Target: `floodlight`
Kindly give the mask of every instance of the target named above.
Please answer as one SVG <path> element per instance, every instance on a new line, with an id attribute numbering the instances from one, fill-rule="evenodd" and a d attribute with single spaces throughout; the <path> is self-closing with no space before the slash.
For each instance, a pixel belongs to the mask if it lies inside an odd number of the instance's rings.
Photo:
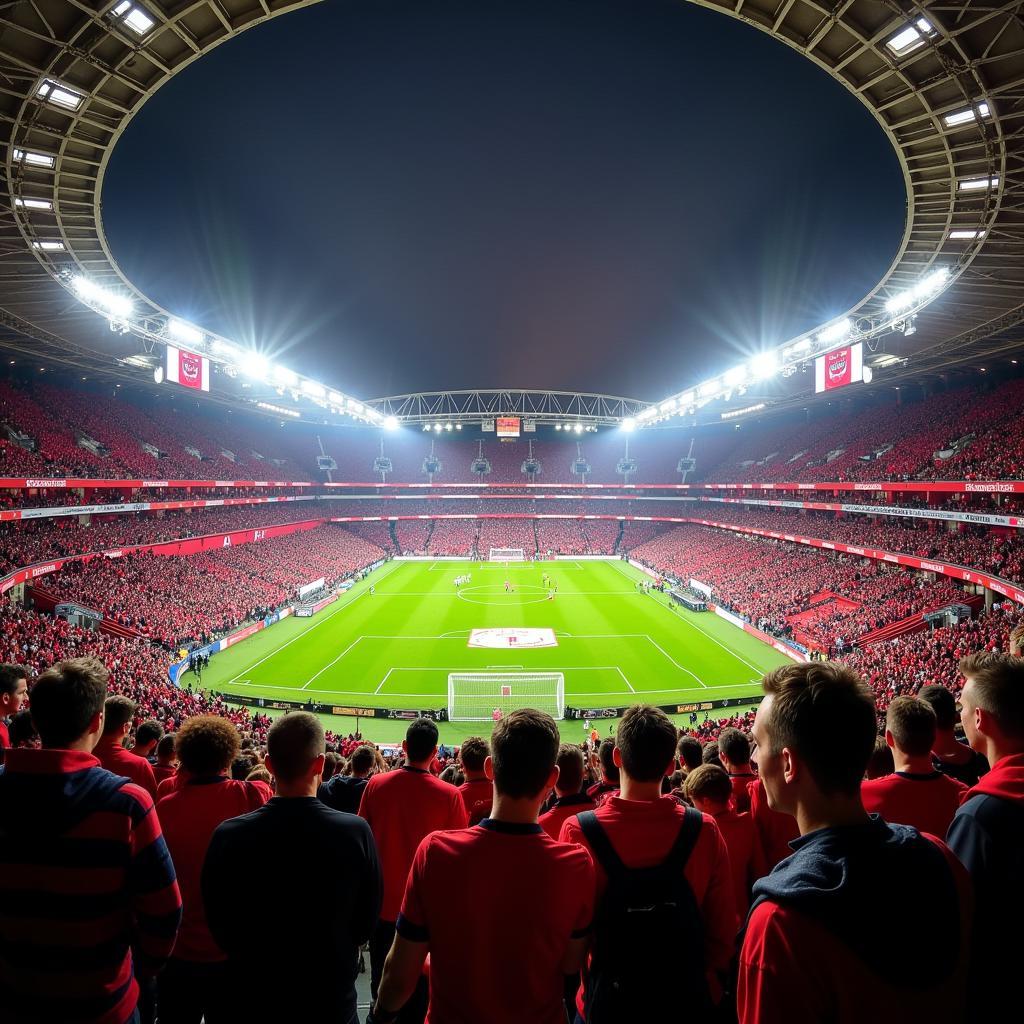
<path id="1" fill-rule="evenodd" d="M 692 391 L 687 391 L 679 399 L 681 407 L 687 407 L 692 406 L 695 400 L 695 393 Z"/>
<path id="2" fill-rule="evenodd" d="M 383 425 L 385 430 L 392 431 L 398 429 L 399 425 L 398 419 L 393 415 L 389 415 L 384 418 Z"/>
<path id="3" fill-rule="evenodd" d="M 33 242 L 33 247 L 37 250 L 50 252 L 51 251 L 64 251 L 65 247 L 63 242 L 58 240 L 40 240 Z"/>
<path id="4" fill-rule="evenodd" d="M 13 159 L 16 161 L 22 161 L 27 165 L 44 168 L 51 169 L 55 168 L 55 155 L 34 151 L 23 150 L 19 148 L 15 148 L 13 152 Z"/>
<path id="5" fill-rule="evenodd" d="M 777 357 L 775 351 L 765 351 L 758 354 L 751 359 L 749 365 L 750 373 L 753 378 L 759 380 L 767 379 L 773 376 L 779 368 Z"/>
<path id="6" fill-rule="evenodd" d="M 15 206 L 27 209 L 43 210 L 49 212 L 53 210 L 53 205 L 51 201 L 43 199 L 22 197 L 16 197 L 14 201 Z"/>
<path id="7" fill-rule="evenodd" d="M 453 429 L 453 424 L 449 422 L 445 424 L 445 430 L 448 431 L 452 431 Z"/>
<path id="8" fill-rule="evenodd" d="M 724 374 L 724 380 L 727 386 L 734 387 L 742 383 L 746 377 L 746 368 L 741 365 L 731 369 Z"/>
<path id="9" fill-rule="evenodd" d="M 962 179 L 958 181 L 958 191 L 964 192 L 971 191 L 978 191 L 990 189 L 994 190 L 998 189 L 1000 182 L 1000 176 L 989 176 L 966 179 Z"/>
<path id="10" fill-rule="evenodd" d="M 974 240 L 983 238 L 986 232 L 982 230 L 954 230 L 949 233 L 949 238 L 953 240 Z"/>
<path id="11" fill-rule="evenodd" d="M 622 420 L 621 427 L 624 432 L 633 432 L 636 428 L 636 420 L 632 417 L 627 417 Z"/>
<path id="12" fill-rule="evenodd" d="M 990 108 L 987 102 L 982 102 L 974 106 L 963 109 L 944 116 L 943 120 L 946 127 L 955 127 L 975 121 L 983 119 L 990 116 Z"/>
<path id="13" fill-rule="evenodd" d="M 71 111 L 77 111 L 84 101 L 84 96 L 53 80 L 45 79 L 36 92 L 36 98 Z"/>
<path id="14" fill-rule="evenodd" d="M 435 423 L 434 426 L 434 431 L 436 432 L 440 432 L 443 428 L 441 423 Z"/>
<path id="15" fill-rule="evenodd" d="M 203 336 L 201 331 L 192 325 L 177 319 L 170 319 L 167 324 L 166 333 L 175 339 L 194 347 L 201 345 Z M 219 341 L 215 343 L 215 348 L 219 348 L 223 343 Z"/>
<path id="16" fill-rule="evenodd" d="M 720 384 L 717 378 L 704 383 L 699 387 L 698 392 L 699 396 L 703 398 L 708 398 L 715 394 L 720 389 Z"/>
<path id="17" fill-rule="evenodd" d="M 301 390 L 307 395 L 316 399 L 322 399 L 326 397 L 326 390 L 323 385 L 315 381 L 308 379 L 303 379 L 301 383 Z"/>
<path id="18" fill-rule="evenodd" d="M 264 380 L 268 377 L 270 370 L 270 361 L 261 353 L 253 351 L 246 354 L 245 364 L 242 367 L 243 372 L 248 376 L 257 380 Z"/>
<path id="19" fill-rule="evenodd" d="M 835 323 L 830 325 L 824 329 L 817 335 L 817 339 L 820 344 L 828 345 L 834 344 L 846 339 L 852 328 L 852 323 L 849 318 L 845 318 Z"/>
<path id="20" fill-rule="evenodd" d="M 106 312 L 119 318 L 125 318 L 131 315 L 133 304 L 129 297 L 110 291 L 97 284 L 83 275 L 78 274 L 71 279 L 72 286 L 82 299 L 92 305 L 99 307 Z"/>
<path id="21" fill-rule="evenodd" d="M 660 407 L 660 413 L 666 414 L 673 411 L 676 407 L 676 400 L 673 398 L 662 403 Z"/>
<path id="22" fill-rule="evenodd" d="M 583 425 L 579 423 L 576 423 L 573 429 L 574 429 L 575 433 L 580 434 L 583 432 Z"/>
<path id="23" fill-rule="evenodd" d="M 456 423 L 455 428 L 459 432 L 462 428 L 462 424 L 460 423 Z"/>
<path id="24" fill-rule="evenodd" d="M 287 387 L 294 387 L 298 382 L 298 375 L 293 371 L 281 365 L 274 366 L 274 379 L 279 383 Z"/>
<path id="25" fill-rule="evenodd" d="M 561 431 L 562 429 L 562 425 L 560 424 L 556 424 L 555 426 L 555 430 L 557 431 Z"/>
<path id="26" fill-rule="evenodd" d="M 915 285 L 889 299 L 886 304 L 886 311 L 891 314 L 898 313 L 917 305 L 941 289 L 949 278 L 949 268 L 942 267 L 933 271 Z"/>
<path id="27" fill-rule="evenodd" d="M 129 0 L 122 0 L 112 11 L 113 16 L 134 32 L 139 37 L 145 36 L 155 26 L 155 20 L 148 15 L 143 9 L 135 5 Z"/>

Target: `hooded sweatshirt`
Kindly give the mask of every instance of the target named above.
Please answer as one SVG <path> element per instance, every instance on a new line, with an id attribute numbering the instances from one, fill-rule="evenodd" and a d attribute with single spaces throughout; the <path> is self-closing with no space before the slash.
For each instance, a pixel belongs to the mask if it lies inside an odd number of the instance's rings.
<path id="1" fill-rule="evenodd" d="M 103 769 L 95 756 L 81 751 L 10 749 L 0 776 L 0 990 L 4 993 L 0 1014 L 4 1021 L 44 1024 L 123 1024 L 135 1009 L 139 992 L 134 973 L 153 974 L 170 955 L 180 919 L 181 901 L 172 865 L 149 794 L 130 782 Z"/>
<path id="2" fill-rule="evenodd" d="M 900 1021 L 904 1024 L 959 1020 L 963 1004 L 970 906 L 969 881 L 942 842 L 906 826 L 890 825 L 873 815 L 866 824 L 817 830 L 792 842 L 793 854 L 755 885 L 740 957 L 738 991 L 739 1020 L 745 1024 L 820 1022 Z M 901 922 L 913 923 L 909 929 L 888 926 L 888 906 Z"/>
<path id="3" fill-rule="evenodd" d="M 997 1019 L 993 1015 L 1015 997 L 1016 973 L 1019 969 L 1018 941 L 1005 938 L 1009 932 L 1015 936 L 1024 917 L 1024 815 L 1024 752 L 1001 758 L 979 782 L 966 793 L 947 834 L 949 847 L 965 865 L 973 881 L 977 912 L 971 952 L 971 991 L 970 1020 Z"/>

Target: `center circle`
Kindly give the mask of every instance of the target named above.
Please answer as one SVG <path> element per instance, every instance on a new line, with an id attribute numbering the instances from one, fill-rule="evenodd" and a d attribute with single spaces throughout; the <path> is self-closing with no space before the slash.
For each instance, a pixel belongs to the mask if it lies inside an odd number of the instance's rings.
<path id="1" fill-rule="evenodd" d="M 505 593 L 503 584 L 480 585 L 459 588 L 457 592 L 458 598 L 467 602 L 480 605 L 507 606 L 514 604 L 522 605 L 542 602 L 547 600 L 547 589 L 537 585 L 514 583 L 514 591 Z M 521 596 L 521 591 L 528 591 L 539 592 L 539 594 L 525 598 Z M 475 592 L 484 592 L 476 596 L 466 596 Z"/>

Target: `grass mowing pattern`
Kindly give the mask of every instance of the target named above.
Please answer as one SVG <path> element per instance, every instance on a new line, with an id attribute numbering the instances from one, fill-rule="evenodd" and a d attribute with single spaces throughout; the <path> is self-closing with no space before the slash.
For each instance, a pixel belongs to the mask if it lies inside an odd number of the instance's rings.
<path id="1" fill-rule="evenodd" d="M 642 594 L 635 584 L 645 576 L 621 560 L 495 564 L 474 562 L 390 562 L 345 594 L 338 603 L 311 619 L 288 619 L 216 656 L 201 680 L 204 688 L 276 699 L 311 700 L 324 704 L 413 708 L 445 706 L 449 671 L 561 671 L 565 676 L 566 705 L 592 707 L 627 705 L 640 701 L 660 704 L 757 695 L 760 675 L 788 659 L 712 614 L 672 610 L 665 594 Z M 556 630 L 559 646 L 532 650 L 468 648 L 469 630 L 489 627 L 544 627 Z M 381 730 L 368 720 L 359 721 L 363 733 L 376 740 L 401 736 L 405 725 L 396 722 Z M 441 730 L 448 740 L 490 730 L 490 723 L 455 723 Z M 547 572 L 558 585 L 557 597 L 550 602 L 540 579 Z M 455 592 L 454 577 L 471 572 L 471 582 Z M 503 591 L 506 577 L 513 583 L 513 593 Z M 334 728 L 349 728 L 350 719 Z"/>

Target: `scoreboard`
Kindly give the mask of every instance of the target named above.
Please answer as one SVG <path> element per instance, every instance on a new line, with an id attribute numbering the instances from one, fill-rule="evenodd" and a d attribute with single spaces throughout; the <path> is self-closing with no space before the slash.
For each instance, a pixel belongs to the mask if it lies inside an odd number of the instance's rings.
<path id="1" fill-rule="evenodd" d="M 521 421 L 519 417 L 498 417 L 496 420 L 496 433 L 499 438 L 518 438 L 520 435 Z"/>

